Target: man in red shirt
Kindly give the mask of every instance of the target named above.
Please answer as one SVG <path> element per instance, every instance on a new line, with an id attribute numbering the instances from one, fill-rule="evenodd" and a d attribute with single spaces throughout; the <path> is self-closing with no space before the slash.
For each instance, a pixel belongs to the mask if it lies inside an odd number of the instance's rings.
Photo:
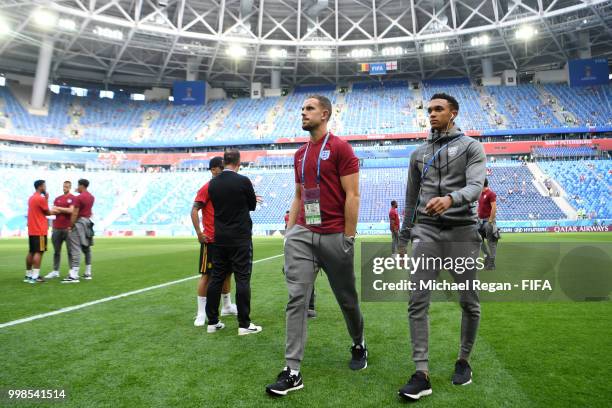
<path id="1" fill-rule="evenodd" d="M 392 255 L 398 254 L 399 240 L 399 232 L 400 224 L 399 215 L 397 209 L 398 208 L 397 201 L 393 200 L 391 203 L 391 208 L 389 212 L 389 216 L 390 228 L 392 236 Z"/>
<path id="2" fill-rule="evenodd" d="M 29 250 L 26 259 L 26 274 L 23 282 L 34 284 L 38 282 L 44 282 L 44 280 L 40 275 L 40 267 L 43 255 L 47 248 L 48 222 L 46 216 L 59 213 L 57 209 L 50 210 L 48 206 L 48 198 L 46 190 L 46 185 L 44 180 L 37 180 L 34 182 L 35 192 L 28 200 L 28 211 L 27 222 L 29 241 Z"/>
<path id="3" fill-rule="evenodd" d="M 93 223 L 90 219 L 92 216 L 92 209 L 96 198 L 88 192 L 89 181 L 85 179 L 79 179 L 77 189 L 79 195 L 75 197 L 74 204 L 74 208 L 71 215 L 71 221 L 69 237 L 71 260 L 71 269 L 68 276 L 62 280 L 62 283 L 79 283 L 79 272 L 81 251 L 85 255 L 86 269 L 83 279 L 92 280 L 91 257 L 91 246 L 93 246 L 93 238 L 94 234 L 93 227 Z"/>
<path id="4" fill-rule="evenodd" d="M 210 277 L 210 273 L 213 267 L 214 241 L 214 209 L 208 193 L 209 182 L 206 182 L 197 193 L 191 212 L 191 219 L 200 244 L 199 273 L 202 274 L 198 284 L 197 293 L 197 314 L 193 325 L 199 327 L 205 325 L 206 321 L 206 313 L 207 291 Z M 222 292 L 223 305 L 221 315 L 237 315 L 237 310 L 236 305 L 231 303 L 231 275 L 227 275 L 223 285 Z M 213 178 L 220 174 L 224 168 L 222 157 L 213 157 L 209 163 L 209 169 Z M 202 222 L 203 232 L 200 228 L 199 212 L 202 211 Z"/>
<path id="5" fill-rule="evenodd" d="M 291 212 L 287 211 L 286 212 L 284 217 L 285 225 L 285 232 L 287 229 L 287 225 L 289 221 L 289 213 Z"/>
<path id="6" fill-rule="evenodd" d="M 286 312 L 286 366 L 277 377 L 277 382 L 266 387 L 266 391 L 272 395 L 285 395 L 289 392 L 304 388 L 300 371 L 306 340 L 308 305 L 314 284 L 317 268 L 321 267 L 327 275 L 332 289 L 343 314 L 352 342 L 350 366 L 354 371 L 367 368 L 367 352 L 364 341 L 364 326 L 355 283 L 354 264 L 354 245 L 359 207 L 359 162 L 350 145 L 345 141 L 331 134 L 327 129 L 332 110 L 331 102 L 325 96 L 313 95 L 306 99 L 302 107 L 302 129 L 310 133 L 310 141 L 299 148 L 294 157 L 295 183 L 295 196 L 292 203 L 284 247 L 285 263 L 284 267 L 289 296 Z"/>
<path id="7" fill-rule="evenodd" d="M 483 239 L 480 247 L 485 255 L 485 269 L 490 270 L 495 270 L 495 261 L 498 237 L 497 228 L 495 221 L 497 209 L 496 204 L 496 194 L 489 186 L 488 179 L 485 179 L 484 186 L 478 202 L 479 231 Z"/>
<path id="8" fill-rule="evenodd" d="M 68 211 L 58 213 L 52 225 L 53 229 L 52 236 L 52 241 L 54 249 L 53 264 L 53 271 L 47 274 L 44 279 L 56 278 L 60 276 L 59 273 L 61 257 L 61 249 L 64 242 L 66 242 L 69 264 L 71 258 L 69 240 L 68 242 L 69 230 L 71 223 L 71 216 L 74 206 L 75 197 L 70 193 L 71 189 L 71 182 L 66 180 L 63 184 L 63 194 L 54 199 L 54 207 L 67 208 Z"/>

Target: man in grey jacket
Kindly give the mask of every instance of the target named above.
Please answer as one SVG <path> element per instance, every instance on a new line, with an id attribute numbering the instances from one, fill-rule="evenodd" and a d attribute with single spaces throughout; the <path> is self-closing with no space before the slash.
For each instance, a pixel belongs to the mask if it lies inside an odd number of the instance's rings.
<path id="1" fill-rule="evenodd" d="M 408 310 L 413 360 L 416 366 L 416 371 L 405 386 L 399 391 L 399 395 L 408 400 L 415 400 L 432 393 L 429 377 L 428 356 L 429 328 L 428 315 L 431 293 L 424 283 L 436 280 L 442 267 L 439 259 L 445 260 L 444 264 L 458 284 L 467 283 L 467 289 L 459 291 L 460 304 L 462 308 L 461 345 L 452 381 L 456 385 L 466 385 L 471 383 L 472 374 L 468 359 L 475 340 L 480 318 L 480 308 L 478 294 L 470 283 L 475 279 L 481 238 L 478 232 L 474 201 L 478 200 L 486 175 L 486 159 L 482 145 L 475 140 L 464 135 L 454 122 L 460 106 L 454 97 L 443 93 L 432 95 L 428 108 L 431 131 L 426 142 L 414 151 L 410 159 L 406 197 L 405 215 L 400 233 L 400 255 L 405 255 L 407 243 L 412 239 L 412 257 L 423 257 L 427 262 L 413 272 L 411 278 L 417 287 L 411 293 Z M 460 258 L 474 260 L 468 265 L 458 268 Z M 449 258 L 453 260 L 454 268 L 449 268 L 446 262 Z"/>

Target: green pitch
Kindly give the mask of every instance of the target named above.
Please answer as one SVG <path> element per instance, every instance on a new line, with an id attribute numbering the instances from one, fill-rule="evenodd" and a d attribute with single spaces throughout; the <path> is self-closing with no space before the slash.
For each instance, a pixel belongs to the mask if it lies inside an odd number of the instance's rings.
<path id="1" fill-rule="evenodd" d="M 236 318 L 225 317 L 226 330 L 209 335 L 194 326 L 196 279 L 190 280 L 69 312 L 0 329 L 1 350 L 0 389 L 66 388 L 69 398 L 61 407 L 150 407 L 343 406 L 348 407 L 401 405 L 396 393 L 412 373 L 406 303 L 362 303 L 370 357 L 368 369 L 359 373 L 348 370 L 350 340 L 324 274 L 316 281 L 318 318 L 309 321 L 309 335 L 303 367 L 305 389 L 282 399 L 270 399 L 264 392 L 264 386 L 273 380 L 284 364 L 284 311 L 287 295 L 282 271 L 282 256 L 255 263 L 252 280 L 252 320 L 263 327 L 262 334 L 238 337 Z M 608 302 L 581 303 L 483 303 L 481 327 L 471 362 L 474 372 L 474 383 L 466 387 L 451 386 L 450 379 L 459 343 L 460 308 L 456 303 L 435 303 L 431 305 L 430 360 L 433 395 L 417 403 L 424 407 L 494 407 L 609 406 L 611 398 L 610 329 L 612 325 L 612 304 Z M 94 280 L 63 286 L 57 279 L 37 286 L 23 283 L 26 240 L 0 240 L 0 324 L 192 276 L 197 268 L 198 244 L 194 239 L 98 239 L 93 251 Z M 499 250 L 506 241 L 544 242 L 551 240 L 612 242 L 612 234 L 505 235 Z M 254 259 L 265 259 L 282 253 L 282 239 L 256 239 Z M 41 274 L 50 272 L 52 252 L 46 253 Z M 17 403 L 13 406 L 47 406 L 43 404 Z M 63 253 L 62 276 L 66 274 L 66 261 Z M 0 407 L 9 402 L 0 399 Z"/>

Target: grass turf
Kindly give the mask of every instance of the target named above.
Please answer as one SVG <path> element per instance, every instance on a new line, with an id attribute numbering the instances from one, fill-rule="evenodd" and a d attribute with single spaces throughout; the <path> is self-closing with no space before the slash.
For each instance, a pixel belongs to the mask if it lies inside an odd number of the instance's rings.
<path id="1" fill-rule="evenodd" d="M 281 270 L 282 256 L 254 264 L 252 282 L 252 320 L 265 328 L 259 335 L 238 337 L 236 319 L 225 318 L 226 330 L 210 335 L 192 325 L 195 308 L 195 279 L 76 311 L 0 329 L 3 360 L 0 372 L 0 388 L 67 388 L 70 399 L 61 406 L 81 407 L 198 406 L 365 406 L 400 405 L 396 393 L 412 372 L 405 303 L 362 303 L 370 357 L 368 369 L 358 373 L 347 369 L 350 342 L 340 313 L 324 275 L 317 280 L 317 318 L 309 322 L 309 335 L 303 367 L 305 389 L 282 399 L 271 399 L 262 391 L 283 366 L 284 338 L 284 311 L 287 295 Z M 483 303 L 481 326 L 471 362 L 474 369 L 474 383 L 467 387 L 454 387 L 449 382 L 459 342 L 460 308 L 454 303 L 433 303 L 430 309 L 430 364 L 434 394 L 418 403 L 423 406 L 523 407 L 538 406 L 610 406 L 612 371 L 609 357 L 612 308 L 610 302 L 566 303 L 504 303 Z M 198 245 L 193 239 L 99 239 L 94 249 L 94 280 L 64 286 L 57 280 L 35 286 L 21 283 L 26 240 L 0 240 L 0 324 L 5 322 L 191 276 L 197 268 Z M 601 234 L 517 235 L 505 234 L 503 242 L 593 241 L 610 242 L 611 235 Z M 254 259 L 263 259 L 282 253 L 282 239 L 256 239 Z M 43 263 L 43 274 L 50 270 L 52 253 L 47 253 Z"/>

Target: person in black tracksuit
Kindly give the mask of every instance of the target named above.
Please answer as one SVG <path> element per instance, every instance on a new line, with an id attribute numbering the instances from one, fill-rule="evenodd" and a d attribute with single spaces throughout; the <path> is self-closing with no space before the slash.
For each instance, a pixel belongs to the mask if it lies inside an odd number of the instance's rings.
<path id="1" fill-rule="evenodd" d="M 236 285 L 236 301 L 238 313 L 239 335 L 258 333 L 262 328 L 251 323 L 250 316 L 250 281 L 252 269 L 252 222 L 249 212 L 255 210 L 257 199 L 250 179 L 237 173 L 240 166 L 240 153 L 236 150 L 225 151 L 224 158 L 225 167 L 222 173 L 210 181 L 209 188 L 209 195 L 215 210 L 215 253 L 213 257 L 213 268 L 208 289 L 208 301 L 206 307 L 206 313 L 209 321 L 208 326 L 209 333 L 217 331 L 225 327 L 219 320 L 219 305 L 222 287 L 226 276 L 233 272 L 235 277 Z"/>

